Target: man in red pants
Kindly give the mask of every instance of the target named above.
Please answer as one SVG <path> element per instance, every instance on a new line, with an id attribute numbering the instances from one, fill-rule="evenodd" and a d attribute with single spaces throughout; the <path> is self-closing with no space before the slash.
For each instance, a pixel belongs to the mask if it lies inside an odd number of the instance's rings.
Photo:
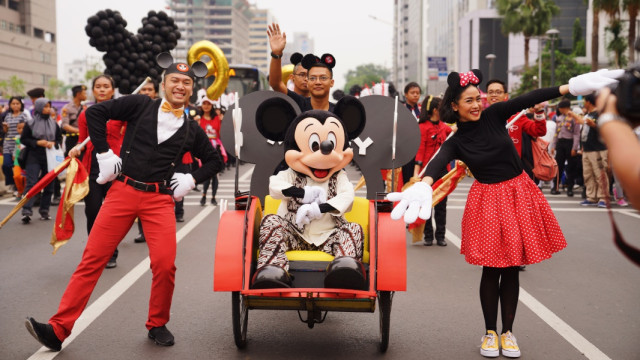
<path id="1" fill-rule="evenodd" d="M 154 100 L 144 95 L 131 95 L 94 105 L 86 113 L 91 138 L 96 150 L 100 173 L 97 183 L 105 183 L 114 180 L 91 231 L 81 262 L 72 276 L 55 315 L 46 323 L 40 323 L 32 318 L 27 318 L 26 327 L 41 344 L 54 351 L 59 351 L 64 340 L 70 335 L 75 322 L 82 313 L 107 262 L 137 216 L 144 222 L 152 273 L 152 283 L 147 323 L 148 335 L 157 345 L 172 346 L 175 338 L 165 326 L 169 319 L 175 278 L 176 226 L 174 211 L 174 200 L 180 200 L 200 182 L 213 176 L 222 169 L 222 160 L 197 122 L 186 120 L 183 104 L 192 93 L 195 78 L 205 76 L 207 66 L 199 61 L 190 66 L 185 63 L 174 63 L 168 52 L 158 55 L 158 64 L 166 69 L 162 85 L 165 95 L 163 99 Z M 110 118 L 128 122 L 121 153 L 122 160 L 109 149 L 106 139 L 106 123 Z M 204 165 L 191 174 L 174 172 L 174 166 L 187 150 L 201 159 Z"/>

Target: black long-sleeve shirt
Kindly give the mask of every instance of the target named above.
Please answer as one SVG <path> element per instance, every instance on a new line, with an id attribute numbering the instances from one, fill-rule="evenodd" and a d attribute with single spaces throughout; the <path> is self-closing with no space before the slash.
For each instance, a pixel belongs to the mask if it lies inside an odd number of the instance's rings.
<path id="1" fill-rule="evenodd" d="M 458 130 L 450 139 L 444 142 L 440 150 L 428 165 L 425 174 L 435 179 L 442 170 L 451 160 L 458 159 L 463 161 L 469 168 L 477 180 L 482 183 L 497 183 L 514 178 L 522 174 L 523 170 L 521 161 L 505 126 L 507 119 L 515 113 L 539 103 L 548 100 L 561 96 L 559 87 L 538 89 L 505 102 L 500 102 L 492 105 L 483 111 L 478 121 L 458 122 Z"/>
<path id="2" fill-rule="evenodd" d="M 131 95 L 112 100 L 102 102 L 90 107 L 86 111 L 87 123 L 90 137 L 98 154 L 109 150 L 109 146 L 106 140 L 106 122 L 110 119 L 116 119 L 128 122 L 120 156 L 123 160 L 123 166 L 122 173 L 136 180 L 144 182 L 161 182 L 172 176 L 173 172 L 167 174 L 176 158 L 180 161 L 185 152 L 190 152 L 202 161 L 202 167 L 192 173 L 197 184 L 213 176 L 222 169 L 223 165 L 221 156 L 213 147 L 207 136 L 197 122 L 185 119 L 183 125 L 168 139 L 159 144 L 157 139 L 158 113 L 162 99 L 154 100 L 144 95 Z M 189 137 L 185 140 L 187 126 L 189 126 Z M 184 142 L 184 146 L 180 154 L 177 153 Z M 125 153 L 130 148 L 129 156 Z M 138 127 L 134 138 L 134 131 Z"/>

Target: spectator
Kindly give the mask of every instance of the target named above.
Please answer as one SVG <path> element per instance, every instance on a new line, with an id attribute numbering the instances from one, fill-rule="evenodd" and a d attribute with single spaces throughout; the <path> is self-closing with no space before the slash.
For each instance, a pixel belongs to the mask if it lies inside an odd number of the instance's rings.
<path id="1" fill-rule="evenodd" d="M 13 164 L 15 159 L 13 157 L 16 146 L 16 138 L 18 135 L 18 125 L 26 122 L 28 118 L 24 112 L 24 105 L 21 98 L 15 96 L 10 98 L 9 102 L 10 110 L 6 115 L 2 124 L 3 132 L 5 133 L 4 140 L 2 144 L 3 158 L 2 170 L 5 177 L 5 183 L 10 189 L 14 196 L 18 196 L 18 192 L 13 178 Z"/>
<path id="2" fill-rule="evenodd" d="M 420 118 L 420 108 L 418 102 L 421 95 L 421 87 L 415 82 L 410 82 L 404 87 L 405 105 L 406 107 L 417 120 Z M 408 183 L 413 175 L 414 171 L 415 164 L 415 160 L 412 160 L 402 166 L 402 179 L 404 184 Z"/>
<path id="3" fill-rule="evenodd" d="M 558 165 L 558 177 L 553 183 L 551 194 L 556 195 L 560 194 L 560 183 L 563 172 L 566 170 L 566 178 L 567 196 L 573 197 L 573 189 L 577 168 L 577 158 L 579 147 L 580 133 L 580 129 L 579 125 L 576 121 L 576 116 L 570 109 L 571 104 L 569 100 L 563 100 L 558 103 L 555 119 L 557 126 L 555 137 L 554 135 L 552 155 L 555 155 L 555 159 Z"/>
<path id="4" fill-rule="evenodd" d="M 202 109 L 202 115 L 199 120 L 199 123 L 201 127 L 205 132 L 212 143 L 212 145 L 220 151 L 221 144 L 219 144 L 220 136 L 221 120 L 219 116 L 215 114 L 213 101 L 207 98 L 203 98 L 201 107 Z M 206 206 L 206 194 L 211 183 L 212 192 L 211 205 L 217 205 L 216 195 L 219 182 L 216 174 L 213 178 L 207 179 L 203 182 L 203 186 L 202 197 L 200 201 L 201 206 Z"/>

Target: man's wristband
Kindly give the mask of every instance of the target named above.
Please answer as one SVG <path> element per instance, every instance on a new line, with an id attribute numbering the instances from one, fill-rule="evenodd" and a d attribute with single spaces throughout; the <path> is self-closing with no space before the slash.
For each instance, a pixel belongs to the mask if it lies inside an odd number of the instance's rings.
<path id="1" fill-rule="evenodd" d="M 618 115 L 610 113 L 604 113 L 599 116 L 597 121 L 597 125 L 598 129 L 600 129 L 606 124 L 613 121 L 619 121 L 625 124 L 629 125 L 628 121 L 622 117 Z"/>
<path id="2" fill-rule="evenodd" d="M 272 52 L 270 54 L 272 58 L 277 59 L 281 59 L 283 56 L 283 54 L 277 55 Z"/>

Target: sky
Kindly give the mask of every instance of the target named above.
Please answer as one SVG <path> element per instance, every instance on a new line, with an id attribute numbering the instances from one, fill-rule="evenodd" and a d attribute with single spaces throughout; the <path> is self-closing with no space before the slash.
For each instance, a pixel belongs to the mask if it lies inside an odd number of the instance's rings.
<path id="1" fill-rule="evenodd" d="M 282 30 L 289 35 L 295 32 L 306 32 L 315 40 L 315 54 L 332 53 L 336 59 L 334 90 L 343 88 L 345 81 L 344 74 L 360 65 L 370 63 L 392 68 L 393 0 L 325 0 L 321 2 L 306 0 L 248 0 L 259 8 L 271 10 L 278 21 Z M 87 18 L 100 10 L 110 9 L 119 11 L 128 22 L 127 31 L 136 34 L 142 19 L 151 10 L 165 10 L 166 0 L 113 0 L 105 1 L 83 0 L 56 0 L 58 55 L 58 74 L 61 74 L 64 64 L 88 55 L 100 57 L 104 54 L 89 45 L 89 39 L 84 30 Z"/>

